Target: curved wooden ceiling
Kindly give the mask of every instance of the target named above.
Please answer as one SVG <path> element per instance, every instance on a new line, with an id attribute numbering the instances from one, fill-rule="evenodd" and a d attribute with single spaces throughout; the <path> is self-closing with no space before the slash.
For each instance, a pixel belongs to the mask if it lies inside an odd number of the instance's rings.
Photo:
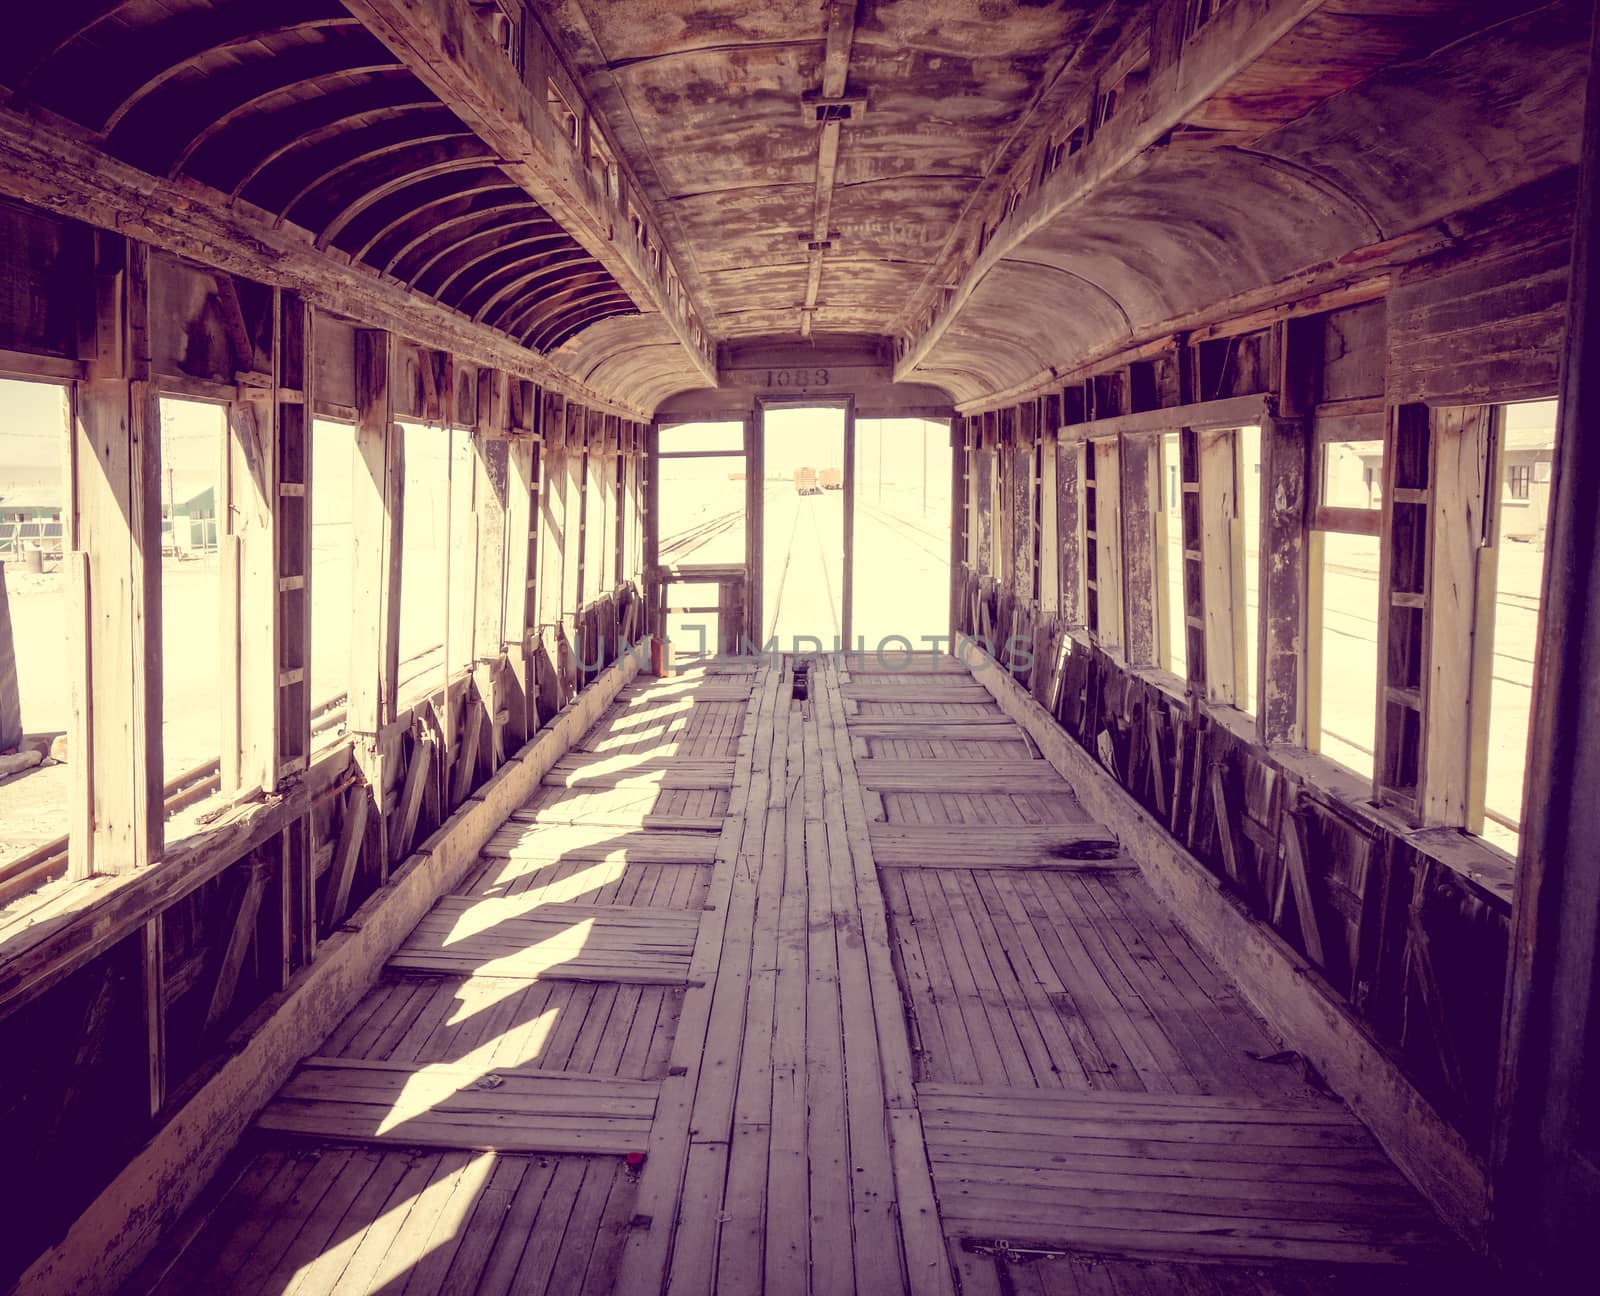
<path id="1" fill-rule="evenodd" d="M 835 7 L 816 0 L 697 0 L 693 5 L 644 0 L 550 0 L 538 6 L 580 75 L 591 106 L 604 113 L 668 232 L 680 266 L 714 333 L 724 339 L 800 337 L 803 306 L 815 305 L 813 327 L 823 334 L 894 334 L 902 310 L 939 268 L 971 207 L 1003 173 L 1014 151 L 1012 141 L 1048 88 L 1082 77 L 1082 63 L 1140 0 L 1090 0 L 1069 4 L 1019 0 L 876 0 Z M 826 202 L 819 201 L 819 124 L 806 118 L 802 103 L 828 85 L 832 58 L 845 96 L 865 100 L 840 133 Z M 832 241 L 819 268 L 809 247 L 823 218 Z M 848 37 L 838 42 L 829 31 L 846 7 L 853 12 Z"/>
<path id="2" fill-rule="evenodd" d="M 0 55 L 0 84 L 10 88 L 12 105 L 47 110 L 93 133 L 110 154 L 160 177 L 194 179 L 310 232 L 319 246 L 365 264 L 543 353 L 598 321 L 638 311 L 611 275 L 503 172 L 491 150 L 335 0 L 48 0 L 9 16 Z"/>

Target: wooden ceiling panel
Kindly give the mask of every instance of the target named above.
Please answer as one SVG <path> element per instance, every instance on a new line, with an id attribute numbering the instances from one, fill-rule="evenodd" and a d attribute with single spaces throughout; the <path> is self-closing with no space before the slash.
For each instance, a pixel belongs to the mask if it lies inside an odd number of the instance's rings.
<path id="1" fill-rule="evenodd" d="M 608 63 L 617 64 L 691 51 L 743 46 L 822 41 L 824 5 L 817 0 L 695 0 L 689 5 L 673 5 L 654 0 L 577 0 L 548 5 L 554 30 L 584 74 Z"/>
<path id="2" fill-rule="evenodd" d="M 799 238 L 809 225 L 813 187 L 809 182 L 775 186 L 764 186 L 691 195 L 674 200 L 670 205 L 676 225 L 693 244 L 703 273 L 803 262 L 806 252 Z"/>
<path id="3" fill-rule="evenodd" d="M 1067 51 L 1104 6 L 1097 0 L 1062 0 L 1056 3 L 1031 3 L 1027 0 L 968 3 L 958 0 L 872 0 L 859 6 L 856 34 L 857 45 L 966 57 L 979 50 L 988 58 L 1033 60 L 1043 52 Z"/>
<path id="4" fill-rule="evenodd" d="M 800 99 L 817 84 L 822 48 L 820 43 L 805 46 L 755 47 L 704 51 L 622 67 L 611 73 L 650 152 L 662 198 L 766 184 L 810 182 L 815 173 L 816 131 L 802 120 Z"/>
<path id="5" fill-rule="evenodd" d="M 1047 4 L 1016 0 L 866 0 L 853 4 L 796 4 L 789 0 L 700 0 L 683 6 L 632 0 L 550 0 L 538 9 L 663 219 L 668 239 L 716 334 L 745 337 L 791 312 L 778 333 L 800 332 L 809 271 L 818 306 L 816 328 L 854 327 L 880 335 L 929 276 L 986 176 L 1008 153 L 1031 108 L 1072 59 L 1089 28 L 1108 10 L 1108 0 Z M 854 103 L 848 122 L 824 130 L 806 103 L 822 91 L 828 48 L 834 49 L 834 80 Z M 822 214 L 841 239 L 820 253 L 808 252 Z M 837 131 L 837 161 L 832 158 L 828 129 Z"/>

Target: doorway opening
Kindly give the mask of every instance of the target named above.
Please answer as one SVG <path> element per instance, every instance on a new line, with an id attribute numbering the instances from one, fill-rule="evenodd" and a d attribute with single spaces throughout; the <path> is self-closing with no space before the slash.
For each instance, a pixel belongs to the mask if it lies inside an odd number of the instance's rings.
<path id="1" fill-rule="evenodd" d="M 847 481 L 849 406 L 839 404 L 820 406 L 762 406 L 763 493 L 763 644 L 777 640 L 778 651 L 799 653 L 835 650 L 846 642 L 849 622 L 848 594 L 844 583 L 845 525 L 850 487 Z"/>
<path id="2" fill-rule="evenodd" d="M 869 653 L 891 655 L 916 649 L 925 652 L 949 634 L 951 475 L 950 422 L 916 418 L 860 419 L 855 423 L 855 507 L 853 537 L 853 634 Z"/>

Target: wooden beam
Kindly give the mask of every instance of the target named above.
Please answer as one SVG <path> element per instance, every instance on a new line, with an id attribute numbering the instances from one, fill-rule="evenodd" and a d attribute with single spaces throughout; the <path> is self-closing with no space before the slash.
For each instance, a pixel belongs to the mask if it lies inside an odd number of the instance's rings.
<path id="1" fill-rule="evenodd" d="M 1541 597 L 1539 664 L 1533 682 L 1527 767 L 1493 1145 L 1497 1250 L 1526 1291 L 1561 1283 L 1585 1271 L 1591 1257 L 1598 1197 L 1593 1154 L 1595 1040 L 1600 1037 L 1594 981 L 1600 938 L 1600 798 L 1600 749 L 1592 719 L 1600 707 L 1600 674 L 1594 659 L 1600 636 L 1600 446 L 1600 209 L 1600 3 L 1588 5 L 1592 26 L 1587 101 L 1571 265 L 1551 505 Z"/>
<path id="2" fill-rule="evenodd" d="M 1245 696 L 1244 664 L 1247 659 L 1242 634 L 1246 633 L 1242 575 L 1242 548 L 1238 531 L 1239 510 L 1238 455 L 1235 436 L 1229 431 L 1200 433 L 1198 443 L 1201 524 L 1201 555 L 1207 698 L 1208 702 L 1240 706 Z"/>
<path id="3" fill-rule="evenodd" d="M 1126 626 L 1126 661 L 1133 666 L 1160 667 L 1158 627 L 1159 611 L 1164 590 L 1159 587 L 1156 545 L 1158 517 L 1161 513 L 1160 486 L 1160 437 L 1123 438 L 1120 458 L 1124 603 Z"/>
<path id="4" fill-rule="evenodd" d="M 1244 870 L 1245 857 L 1243 836 L 1238 812 L 1228 783 L 1226 766 L 1219 762 L 1212 762 L 1209 767 L 1209 784 L 1219 848 L 1229 880 L 1242 891 L 1248 889 L 1249 882 Z"/>
<path id="5" fill-rule="evenodd" d="M 1297 924 L 1306 953 L 1318 967 L 1326 970 L 1328 962 L 1321 933 L 1319 916 L 1311 881 L 1308 843 L 1304 813 L 1298 805 L 1292 804 L 1285 809 L 1280 821 L 1285 829 L 1282 834 L 1284 868 L 1294 896 Z"/>
<path id="6" fill-rule="evenodd" d="M 308 675 L 293 684 L 281 683 L 291 671 L 310 668 L 313 599 L 312 522 L 316 484 L 311 470 L 316 369 L 311 309 L 295 293 L 275 293 L 275 344 L 272 358 L 276 404 L 273 423 L 276 464 L 273 473 L 277 494 L 271 506 L 271 561 L 276 601 L 276 632 L 271 637 L 271 668 L 276 691 L 275 750 L 270 754 L 267 790 L 276 790 L 278 780 L 307 768 L 311 753 L 311 695 Z"/>
<path id="7" fill-rule="evenodd" d="M 857 434 L 854 397 L 847 399 L 844 415 L 844 481 L 843 564 L 840 623 L 842 643 L 847 651 L 852 643 L 854 611 L 855 539 L 855 497 L 859 484 L 855 469 L 856 461 Z M 765 564 L 758 553 L 751 561 Z"/>
<path id="8" fill-rule="evenodd" d="M 1261 649 L 1256 693 L 1258 735 L 1263 744 L 1303 745 L 1306 732 L 1307 662 L 1311 653 L 1307 601 L 1309 523 L 1308 519 L 1310 428 L 1308 421 L 1267 418 L 1261 422 L 1262 522 L 1260 533 L 1259 573 Z"/>
<path id="9" fill-rule="evenodd" d="M 351 685 L 347 710 L 349 730 L 372 741 L 395 716 L 399 664 L 400 566 L 403 527 L 404 439 L 393 419 L 392 370 L 395 345 L 389 333 L 363 329 L 356 333 L 356 381 L 357 411 L 352 488 L 353 570 L 352 574 Z"/>
<path id="10" fill-rule="evenodd" d="M 368 788 L 358 784 L 349 791 L 341 821 L 339 834 L 323 895 L 320 925 L 324 932 L 331 932 L 346 914 L 371 808 L 372 797 Z"/>
<path id="11" fill-rule="evenodd" d="M 458 805 L 472 793 L 477 770 L 480 737 L 486 714 L 485 700 L 474 695 L 465 708 L 452 774 L 451 799 L 452 806 Z"/>
<path id="12" fill-rule="evenodd" d="M 1484 764 L 1485 749 L 1474 741 L 1475 720 L 1490 706 L 1491 692 L 1475 693 L 1483 655 L 1493 644 L 1480 643 L 1480 636 L 1492 639 L 1493 605 L 1485 606 L 1479 596 L 1480 556 L 1488 543 L 1497 486 L 1490 482 L 1494 412 L 1490 406 L 1431 410 L 1432 434 L 1431 502 L 1428 539 L 1427 666 L 1424 678 L 1423 745 L 1419 814 L 1424 827 L 1463 827 L 1468 821 L 1474 767 Z M 1486 724 L 1478 727 L 1486 747 Z"/>
<path id="13" fill-rule="evenodd" d="M 389 834 L 389 849 L 391 862 L 398 862 L 410 851 L 415 839 L 416 827 L 432 761 L 434 745 L 430 735 L 423 733 L 415 737 L 400 796 L 395 812 L 395 830 Z"/>
<path id="14" fill-rule="evenodd" d="M 142 1029 L 145 1050 L 148 1111 L 152 1118 L 158 1116 L 165 1104 L 167 1083 L 166 996 L 165 983 L 164 920 L 158 915 L 145 923 L 139 930 L 137 941 Z"/>
<path id="15" fill-rule="evenodd" d="M 1116 438 L 1091 442 L 1093 462 L 1094 536 L 1096 573 L 1093 591 L 1096 637 L 1101 646 L 1119 653 L 1125 644 L 1123 580 L 1124 541 L 1123 537 L 1120 448 Z"/>
<path id="16" fill-rule="evenodd" d="M 279 563 L 276 522 L 282 507 L 277 489 L 276 392 L 250 390 L 228 406 L 218 520 L 226 574 L 223 597 L 228 634 L 223 650 L 223 696 L 231 703 L 224 708 L 220 785 L 225 794 L 253 787 L 272 788 L 278 776 L 276 714 L 280 680 L 276 643 L 279 595 Z"/>
<path id="17" fill-rule="evenodd" d="M 88 356 L 88 377 L 75 387 L 68 457 L 69 495 L 64 543 L 68 552 L 69 624 L 83 629 L 72 641 L 77 653 L 73 683 L 73 731 L 69 739 L 80 774 L 74 778 L 69 857 L 72 876 L 124 872 L 152 863 L 159 856 L 163 837 L 160 459 L 159 414 L 149 368 L 149 252 L 141 245 L 111 234 L 95 235 L 93 326 L 82 343 Z"/>
<path id="18" fill-rule="evenodd" d="M 257 918 L 266 889 L 268 870 L 266 866 L 246 860 L 239 867 L 247 874 L 228 940 L 224 948 L 202 1030 L 208 1034 L 221 1023 L 233 1003 L 246 956 L 255 935 Z"/>

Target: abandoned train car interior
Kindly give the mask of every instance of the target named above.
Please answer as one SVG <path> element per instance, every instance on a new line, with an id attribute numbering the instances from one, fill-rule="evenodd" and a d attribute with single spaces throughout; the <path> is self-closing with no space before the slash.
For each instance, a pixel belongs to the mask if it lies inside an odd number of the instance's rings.
<path id="1" fill-rule="evenodd" d="M 1600 1189 L 1600 57 L 1597 0 L 58 0 L 5 4 L 0 42 L 0 1293 L 257 1294 L 1292 1296 L 1592 1291 Z"/>

